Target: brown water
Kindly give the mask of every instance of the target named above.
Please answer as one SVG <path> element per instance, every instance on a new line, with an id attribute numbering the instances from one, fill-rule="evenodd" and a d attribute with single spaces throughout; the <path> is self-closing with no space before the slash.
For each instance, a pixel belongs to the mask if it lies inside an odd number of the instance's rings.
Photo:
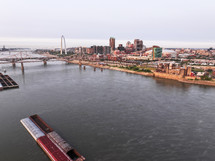
<path id="1" fill-rule="evenodd" d="M 20 123 L 19 120 L 33 114 L 38 114 L 89 161 L 128 161 L 132 160 L 137 161 L 215 161 L 215 88 L 195 85 L 190 85 L 170 80 L 157 79 L 115 71 L 107 70 L 94 72 L 92 67 L 87 67 L 87 71 L 81 70 L 80 72 L 78 65 L 66 65 L 63 63 L 48 63 L 48 67 L 44 67 L 41 63 L 37 63 L 25 65 L 25 73 L 23 76 L 19 65 L 15 70 L 9 65 L 0 68 L 6 68 L 9 75 L 20 85 L 19 89 L 7 90 L 0 92 L 0 125 L 1 129 L 0 134 L 0 161 L 47 161 L 49 160 L 27 131 Z"/>

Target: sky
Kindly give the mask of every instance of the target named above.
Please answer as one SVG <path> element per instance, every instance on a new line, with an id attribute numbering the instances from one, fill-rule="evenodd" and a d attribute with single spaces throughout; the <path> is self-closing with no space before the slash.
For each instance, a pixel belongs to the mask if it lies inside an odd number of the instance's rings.
<path id="1" fill-rule="evenodd" d="M 1 7 L 0 10 L 0 39 L 6 39 L 10 38 L 14 40 L 23 39 L 51 39 L 60 38 L 63 34 L 67 39 L 107 40 L 111 37 L 115 37 L 118 40 L 132 40 L 138 38 L 147 41 L 166 42 L 168 47 L 168 41 L 176 45 L 179 42 L 195 43 L 197 44 L 192 46 L 202 47 L 206 44 L 213 45 L 215 48 L 215 23 L 214 19 L 215 13 L 215 0 L 128 0 L 55 0 L 0 0 Z M 172 47 L 170 43 L 169 46 Z"/>

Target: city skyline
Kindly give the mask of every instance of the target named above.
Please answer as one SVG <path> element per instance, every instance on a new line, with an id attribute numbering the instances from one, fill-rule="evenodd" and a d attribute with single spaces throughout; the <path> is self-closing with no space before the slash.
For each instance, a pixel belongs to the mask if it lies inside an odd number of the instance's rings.
<path id="1" fill-rule="evenodd" d="M 137 161 L 144 160 L 153 161 L 157 160 L 162 161 L 214 161 L 215 128 L 215 110 L 214 106 L 215 86 L 215 24 L 213 20 L 215 13 L 215 0 L 56 0 L 1 0 L 0 19 L 0 104 L 1 150 L 0 161 L 86 161 Z"/>
<path id="2" fill-rule="evenodd" d="M 15 47 L 20 48 L 47 48 L 51 49 L 56 48 L 60 48 L 61 46 L 61 36 L 57 37 L 59 38 L 20 38 L 0 37 L 0 48 L 4 46 L 7 47 L 11 48 Z M 153 40 L 148 40 L 142 39 L 138 37 L 137 39 L 139 39 L 143 40 L 143 44 L 147 47 L 152 47 L 150 46 L 156 45 L 160 46 L 164 48 L 206 48 L 215 47 L 215 43 L 212 41 L 213 42 L 190 41 L 173 41 Z M 109 45 L 109 38 L 103 39 L 74 39 L 68 38 L 64 35 L 66 40 L 67 46 L 68 48 L 73 47 L 89 47 L 93 45 L 98 45 L 98 46 L 102 45 L 106 46 Z M 115 37 L 116 41 L 116 48 L 119 44 L 123 44 L 125 46 L 128 41 L 132 42 L 133 44 L 134 40 L 134 39 L 121 40 Z"/>
<path id="3" fill-rule="evenodd" d="M 215 43 L 215 31 L 214 29 L 215 25 L 212 21 L 215 12 L 213 9 L 215 5 L 215 2 L 211 0 L 199 1 L 190 0 L 188 1 L 182 0 L 173 2 L 169 0 L 160 1 L 156 0 L 150 2 L 145 0 L 124 1 L 120 0 L 116 1 L 100 1 L 96 0 L 88 1 L 84 0 L 80 1 L 74 1 L 62 0 L 64 1 L 49 0 L 45 1 L 39 0 L 35 2 L 23 0 L 18 1 L 12 0 L 1 2 L 2 8 L 0 11 L 1 19 L 1 27 L 0 34 L 2 38 L 6 37 L 7 38 L 13 37 L 18 38 L 57 38 L 62 34 L 68 39 L 94 39 L 99 40 L 108 38 L 112 36 L 119 40 L 132 40 L 136 38 L 144 40 L 158 41 L 175 42 L 204 42 Z"/>

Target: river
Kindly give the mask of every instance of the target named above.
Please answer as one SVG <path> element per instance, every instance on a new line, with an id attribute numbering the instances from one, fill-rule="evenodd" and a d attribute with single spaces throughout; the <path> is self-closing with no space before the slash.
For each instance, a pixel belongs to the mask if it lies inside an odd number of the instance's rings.
<path id="1" fill-rule="evenodd" d="M 0 92 L 0 125 L 1 129 L 0 136 L 0 161 L 48 161 L 48 158 L 27 131 L 20 123 L 20 119 L 27 117 L 34 114 L 38 114 L 56 131 L 85 157 L 89 161 L 186 161 L 215 161 L 215 88 L 181 83 L 176 81 L 152 78 L 105 69 L 102 73 L 98 68 L 95 72 L 90 66 L 85 70 L 80 70 L 78 65 L 67 65 L 61 62 L 48 62 L 46 68 L 42 63 L 25 64 L 25 73 L 22 74 L 20 64 L 14 70 L 11 64 L 2 66 L 0 68 L 5 68 L 7 73 L 21 86 L 17 89 L 5 90 Z"/>

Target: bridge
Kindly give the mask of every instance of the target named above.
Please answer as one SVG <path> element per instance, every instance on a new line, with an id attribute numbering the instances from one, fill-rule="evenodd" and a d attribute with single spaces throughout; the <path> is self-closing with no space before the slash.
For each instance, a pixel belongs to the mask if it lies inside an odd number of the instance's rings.
<path id="1" fill-rule="evenodd" d="M 56 59 L 57 57 L 58 56 L 54 56 L 46 53 L 47 54 L 38 55 L 40 54 L 34 54 L 34 53 L 30 51 L 31 52 L 27 51 L 23 52 L 24 51 L 14 51 L 11 55 L 10 51 L 8 55 L 6 52 L 1 53 L 0 56 L 0 64 L 5 64 L 15 62 L 20 62 L 26 60 L 31 60 L 30 62 L 36 62 L 32 60 L 36 60 L 42 61 L 45 60 Z"/>
<path id="2" fill-rule="evenodd" d="M 56 56 L 52 55 L 48 53 L 40 54 L 36 54 L 32 52 L 34 51 L 16 51 L 10 52 L 11 51 L 7 52 L 1 52 L 0 55 L 0 64 L 12 64 L 13 67 L 16 67 L 16 63 L 21 63 L 21 67 L 24 72 L 24 63 L 28 63 L 43 62 L 45 66 L 46 64 L 47 66 L 47 61 L 64 61 L 68 62 L 68 60 L 63 58 L 59 58 Z"/>

